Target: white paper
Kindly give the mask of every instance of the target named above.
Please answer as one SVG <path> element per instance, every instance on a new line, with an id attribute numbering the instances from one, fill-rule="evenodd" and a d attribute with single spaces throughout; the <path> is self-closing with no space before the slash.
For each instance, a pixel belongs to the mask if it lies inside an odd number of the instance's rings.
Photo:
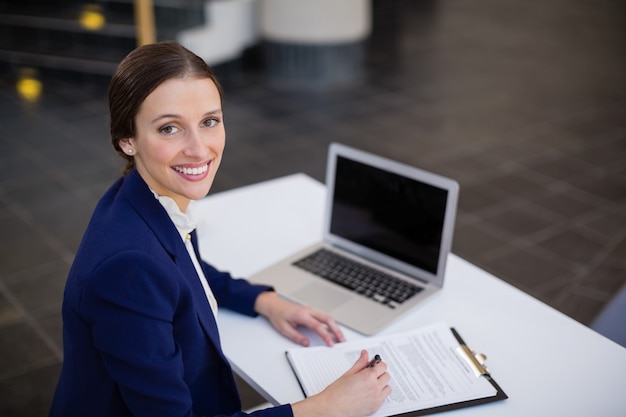
<path id="1" fill-rule="evenodd" d="M 476 377 L 473 371 L 456 350 L 459 344 L 446 323 L 439 323 L 405 333 L 377 338 L 369 338 L 337 344 L 331 348 L 323 346 L 291 349 L 287 353 L 307 397 L 318 393 L 349 369 L 358 358 L 362 349 L 366 349 L 372 358 L 376 353 L 386 362 L 391 379 L 389 385 L 393 390 L 379 411 L 372 416 L 382 417 L 480 398 L 495 396 L 498 392 L 485 377 Z"/>

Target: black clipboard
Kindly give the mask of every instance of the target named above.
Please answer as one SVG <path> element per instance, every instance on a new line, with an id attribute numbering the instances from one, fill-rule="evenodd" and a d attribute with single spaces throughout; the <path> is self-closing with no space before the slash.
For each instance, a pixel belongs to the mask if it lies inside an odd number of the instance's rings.
<path id="1" fill-rule="evenodd" d="M 451 327 L 450 330 L 459 344 L 458 351 L 472 369 L 477 378 L 486 378 L 496 391 L 496 395 L 487 397 L 480 398 L 442 405 L 434 407 L 397 414 L 388 417 L 413 417 L 429 415 L 441 412 L 465 408 L 505 400 L 509 398 L 508 396 L 496 382 L 484 364 L 486 356 L 482 354 L 476 354 L 467 346 L 462 338 L 455 328 Z M 288 357 L 287 351 L 287 360 L 292 370 L 305 397 L 307 396 L 297 373 Z"/>

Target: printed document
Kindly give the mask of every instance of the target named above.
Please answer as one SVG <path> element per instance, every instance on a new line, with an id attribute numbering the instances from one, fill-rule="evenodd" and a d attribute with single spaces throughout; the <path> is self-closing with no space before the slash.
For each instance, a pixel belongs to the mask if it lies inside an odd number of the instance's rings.
<path id="1" fill-rule="evenodd" d="M 486 377 L 476 375 L 465 359 L 457 350 L 459 343 L 445 323 L 439 323 L 415 330 L 394 335 L 366 338 L 337 344 L 331 348 L 324 346 L 291 349 L 286 353 L 306 396 L 311 396 L 321 391 L 350 368 L 358 358 L 362 349 L 367 349 L 371 359 L 376 353 L 386 362 L 391 379 L 389 383 L 392 391 L 379 411 L 372 416 L 383 417 L 494 396 L 498 393 Z"/>

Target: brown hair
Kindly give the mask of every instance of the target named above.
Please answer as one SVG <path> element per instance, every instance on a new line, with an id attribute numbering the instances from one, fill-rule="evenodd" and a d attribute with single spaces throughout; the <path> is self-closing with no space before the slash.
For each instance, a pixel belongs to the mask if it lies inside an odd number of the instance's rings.
<path id="1" fill-rule="evenodd" d="M 165 41 L 141 46 L 129 53 L 121 62 L 113 75 L 108 89 L 110 120 L 110 131 L 113 147 L 127 162 L 124 172 L 125 175 L 132 170 L 135 165 L 134 158 L 124 153 L 120 146 L 120 141 L 125 138 L 134 137 L 136 132 L 135 119 L 141 105 L 148 95 L 164 82 L 170 79 L 187 77 L 206 78 L 211 79 L 215 84 L 222 100 L 223 91 L 212 69 L 199 57 L 175 41 Z"/>

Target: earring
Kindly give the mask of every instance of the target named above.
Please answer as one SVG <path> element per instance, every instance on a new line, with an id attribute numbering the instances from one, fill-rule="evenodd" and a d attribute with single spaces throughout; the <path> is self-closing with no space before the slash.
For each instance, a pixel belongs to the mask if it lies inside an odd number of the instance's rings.
<path id="1" fill-rule="evenodd" d="M 126 153 L 130 155 L 131 154 L 133 154 L 134 150 L 131 148 L 130 148 L 126 150 Z"/>

